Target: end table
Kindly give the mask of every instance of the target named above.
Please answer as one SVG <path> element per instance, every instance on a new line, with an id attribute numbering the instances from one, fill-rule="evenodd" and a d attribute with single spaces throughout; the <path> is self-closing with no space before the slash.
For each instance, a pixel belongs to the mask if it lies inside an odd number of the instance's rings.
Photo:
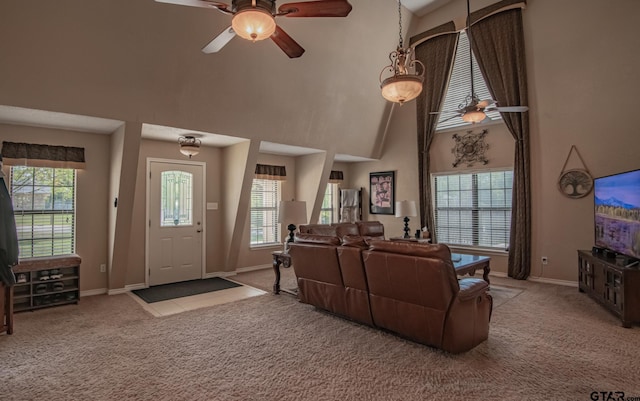
<path id="1" fill-rule="evenodd" d="M 295 291 L 288 290 L 284 288 L 280 289 L 280 267 L 281 265 L 286 268 L 289 268 L 291 265 L 291 256 L 288 254 L 281 251 L 277 251 L 272 253 L 273 259 L 273 267 L 275 274 L 275 281 L 273 287 L 274 294 L 278 294 L 282 291 L 289 294 L 298 296 Z"/>

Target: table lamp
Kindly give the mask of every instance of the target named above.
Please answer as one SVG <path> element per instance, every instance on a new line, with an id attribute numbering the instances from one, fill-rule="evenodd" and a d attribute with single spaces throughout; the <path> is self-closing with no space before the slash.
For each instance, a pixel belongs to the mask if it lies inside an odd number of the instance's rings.
<path id="1" fill-rule="evenodd" d="M 397 201 L 395 205 L 396 212 L 395 213 L 395 217 L 404 217 L 404 238 L 409 238 L 409 232 L 410 230 L 408 224 L 410 220 L 409 216 L 413 217 L 417 215 L 417 210 L 415 201 L 402 200 L 404 201 Z"/>
<path id="2" fill-rule="evenodd" d="M 287 229 L 289 230 L 289 237 L 284 245 L 284 252 L 288 253 L 288 244 L 294 241 L 294 232 L 297 228 L 295 224 L 305 223 L 307 222 L 306 203 L 305 201 L 295 201 L 280 201 L 278 219 L 278 223 L 288 223 Z"/>

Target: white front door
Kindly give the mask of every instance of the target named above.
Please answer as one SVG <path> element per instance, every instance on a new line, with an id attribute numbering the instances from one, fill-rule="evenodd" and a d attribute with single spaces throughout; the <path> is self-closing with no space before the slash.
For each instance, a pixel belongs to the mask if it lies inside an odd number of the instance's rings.
<path id="1" fill-rule="evenodd" d="M 163 161 L 148 161 L 149 174 L 147 203 L 148 213 L 148 236 L 147 255 L 149 279 L 149 286 L 203 278 L 202 262 L 203 258 L 203 188 L 204 164 Z"/>

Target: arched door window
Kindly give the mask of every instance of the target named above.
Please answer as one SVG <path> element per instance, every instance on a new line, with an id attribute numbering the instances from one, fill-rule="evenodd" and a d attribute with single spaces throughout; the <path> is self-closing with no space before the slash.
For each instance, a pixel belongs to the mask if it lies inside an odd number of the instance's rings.
<path id="1" fill-rule="evenodd" d="M 160 226 L 165 227 L 186 226 L 193 225 L 193 174 L 181 171 L 165 171 L 161 173 L 161 189 Z"/>

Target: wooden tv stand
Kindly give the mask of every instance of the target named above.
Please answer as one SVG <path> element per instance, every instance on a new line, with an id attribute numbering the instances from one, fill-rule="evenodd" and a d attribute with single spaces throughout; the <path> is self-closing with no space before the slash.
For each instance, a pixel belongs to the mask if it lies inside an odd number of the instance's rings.
<path id="1" fill-rule="evenodd" d="M 625 258 L 607 258 L 599 254 L 594 254 L 590 251 L 579 250 L 578 254 L 579 262 L 579 291 L 584 292 L 620 318 L 623 327 L 629 328 L 635 323 L 640 323 L 640 267 L 638 262 L 631 263 Z"/>

